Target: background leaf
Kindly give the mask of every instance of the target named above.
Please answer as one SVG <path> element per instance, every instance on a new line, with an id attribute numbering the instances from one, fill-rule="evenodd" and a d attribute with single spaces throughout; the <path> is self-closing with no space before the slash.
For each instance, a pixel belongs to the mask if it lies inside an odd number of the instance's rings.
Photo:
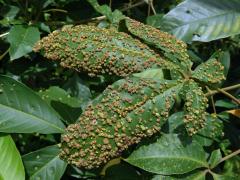
<path id="1" fill-rule="evenodd" d="M 17 180 L 15 179 L 21 180 L 25 180 L 25 173 L 23 165 L 20 154 L 17 149 L 13 140 L 10 135 L 6 135 L 0 134 L 0 179 L 2 180 Z"/>
<path id="2" fill-rule="evenodd" d="M 0 132 L 19 133 L 31 133 L 36 132 L 45 134 L 54 133 L 60 133 L 64 132 L 63 128 L 66 126 L 61 122 L 60 117 L 53 109 L 34 92 L 23 84 L 9 77 L 5 76 L 0 76 L 0 87 L 1 91 L 0 96 Z"/>
<path id="3" fill-rule="evenodd" d="M 125 160 L 131 164 L 138 167 L 150 172 L 166 175 L 186 173 L 200 167 L 209 167 L 205 159 L 205 153 L 200 145 L 196 143 L 192 142 L 193 143 L 181 141 L 177 134 L 165 134 L 160 137 L 156 143 L 151 144 L 147 146 L 143 146 L 136 150 Z"/>
<path id="4" fill-rule="evenodd" d="M 36 151 L 30 153 L 23 156 L 23 161 L 28 175 L 30 180 L 42 179 L 47 180 L 60 180 L 61 177 L 65 171 L 67 164 L 67 163 L 58 158 L 59 150 L 59 149 L 56 144 L 53 146 L 49 146 Z"/>
<path id="5" fill-rule="evenodd" d="M 70 124 L 75 122 L 80 115 L 82 111 L 81 108 L 81 101 L 78 99 L 70 96 L 65 90 L 60 88 L 56 86 L 52 86 L 46 90 L 42 91 L 39 92 L 39 94 L 42 98 L 44 100 L 59 113 L 66 123 Z"/>
<path id="6" fill-rule="evenodd" d="M 196 41 L 201 41 L 206 42 L 238 34 L 240 33 L 239 26 L 240 28 L 240 2 L 237 0 L 221 0 L 221 4 L 218 0 L 186 0 L 178 5 L 178 6 L 165 15 L 162 20 L 161 29 L 165 30 L 173 34 L 178 38 L 183 40 L 187 42 Z"/>
<path id="7" fill-rule="evenodd" d="M 8 37 L 8 41 L 10 44 L 10 51 L 9 49 L 10 59 L 12 60 L 17 59 L 31 52 L 34 45 L 40 38 L 40 33 L 38 29 L 38 28 L 31 26 L 15 25 L 11 30 L 9 33 Z"/>

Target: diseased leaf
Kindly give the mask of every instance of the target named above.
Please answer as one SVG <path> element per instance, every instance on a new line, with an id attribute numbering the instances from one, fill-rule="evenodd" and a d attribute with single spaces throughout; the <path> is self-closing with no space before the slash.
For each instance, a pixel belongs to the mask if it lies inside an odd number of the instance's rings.
<path id="1" fill-rule="evenodd" d="M 146 43 L 160 50 L 169 60 L 178 65 L 182 68 L 187 72 L 190 70 L 192 64 L 187 53 L 187 47 L 185 43 L 179 40 L 178 40 L 173 36 L 165 32 L 163 32 L 159 30 L 148 25 L 144 25 L 144 24 L 126 17 L 125 21 L 128 31 L 142 40 Z"/>
<path id="2" fill-rule="evenodd" d="M 93 100 L 91 104 L 87 107 L 80 117 L 77 123 L 68 126 L 67 131 L 62 137 L 61 158 L 66 160 L 71 164 L 89 169 L 98 167 L 112 158 L 119 156 L 122 151 L 126 149 L 131 145 L 139 142 L 144 137 L 150 136 L 159 131 L 162 124 L 164 124 L 174 103 L 174 97 L 182 86 L 175 81 L 160 80 L 142 79 L 134 77 L 121 80 L 114 83 L 105 90 L 100 96 Z"/>
<path id="3" fill-rule="evenodd" d="M 202 147 L 198 143 L 194 142 L 191 143 L 187 142 L 182 142 L 176 134 L 165 134 L 159 138 L 157 142 L 146 146 L 143 146 L 136 150 L 125 160 L 131 164 L 138 167 L 150 172 L 164 175 L 181 174 L 189 172 L 200 167 L 208 167 L 208 163 L 206 161 L 205 157 L 205 153 Z"/>
<path id="4" fill-rule="evenodd" d="M 43 52 L 44 56 L 51 60 L 55 60 L 60 61 L 60 65 L 79 71 L 87 72 L 91 76 L 102 74 L 105 74 L 121 76 L 126 76 L 130 74 L 142 71 L 153 66 L 168 69 L 175 69 L 180 71 L 179 67 L 172 63 L 167 61 L 162 58 L 147 46 L 138 40 L 133 38 L 128 34 L 111 29 L 98 28 L 93 26 L 79 25 L 80 26 L 66 27 L 59 31 L 55 31 L 44 38 L 36 44 L 34 50 Z"/>
<path id="5" fill-rule="evenodd" d="M 206 85 L 216 85 L 220 83 L 221 83 L 222 80 L 225 80 L 224 72 L 224 68 L 221 64 L 220 62 L 215 59 L 211 59 L 207 61 L 206 62 L 201 64 L 193 71 L 192 76 L 194 78 L 204 83 L 206 83 Z"/>
<path id="6" fill-rule="evenodd" d="M 178 38 L 183 40 L 187 42 L 196 41 L 201 41 L 206 42 L 235 35 L 240 33 L 239 29 L 240 25 L 240 2 L 237 0 L 221 0 L 221 4 L 218 0 L 186 0 L 173 9 L 163 17 L 161 25 L 161 29 L 165 30 L 173 34 Z"/>
<path id="7" fill-rule="evenodd" d="M 59 153 L 59 149 L 56 144 L 55 146 L 49 146 L 30 153 L 25 155 L 22 157 L 24 162 L 25 168 L 30 180 L 42 179 L 47 180 L 60 180 L 61 177 L 65 171 L 67 164 L 67 163 L 59 159 L 58 155 Z"/>
<path id="8" fill-rule="evenodd" d="M 0 137 L 0 179 L 3 180 L 17 180 L 15 179 L 21 180 L 25 180 L 25 173 L 23 165 L 20 154 L 17 149 L 13 140 L 10 135 L 5 135 L 1 134 Z"/>
<path id="9" fill-rule="evenodd" d="M 196 134 L 199 130 L 205 126 L 206 114 L 206 109 L 208 105 L 207 103 L 208 101 L 203 92 L 201 87 L 199 87 L 197 83 L 192 80 L 186 81 L 183 87 L 182 96 L 183 96 L 185 100 L 184 109 L 184 118 L 183 120 L 188 133 L 191 135 Z"/>
<path id="10" fill-rule="evenodd" d="M 232 109 L 234 110 L 230 110 L 226 111 L 226 112 L 235 116 L 239 118 L 240 118 L 240 109 Z"/>
<path id="11" fill-rule="evenodd" d="M 17 59 L 23 56 L 32 51 L 32 49 L 35 43 L 39 40 L 40 40 L 40 33 L 38 29 L 38 28 L 31 26 L 15 25 L 10 31 L 8 35 L 8 41 L 10 44 L 10 51 L 9 49 L 10 59 L 12 60 Z"/>
<path id="12" fill-rule="evenodd" d="M 31 133 L 36 132 L 44 134 L 60 133 L 64 133 L 64 125 L 61 121 L 60 116 L 44 101 L 34 92 L 32 90 L 21 83 L 9 77 L 0 75 L 0 90 L 1 88 L 0 95 L 0 132 L 17 133 Z"/>

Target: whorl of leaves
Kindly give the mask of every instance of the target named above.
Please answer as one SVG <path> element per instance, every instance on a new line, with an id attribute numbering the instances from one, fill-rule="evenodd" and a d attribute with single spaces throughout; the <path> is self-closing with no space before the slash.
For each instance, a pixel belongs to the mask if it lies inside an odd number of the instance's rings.
<path id="1" fill-rule="evenodd" d="M 62 144 L 60 157 L 71 164 L 89 169 L 94 167 L 98 167 L 112 158 L 117 156 L 131 145 L 140 142 L 141 139 L 145 137 L 150 136 L 159 131 L 162 124 L 166 121 L 169 116 L 169 112 L 174 102 L 174 98 L 178 93 L 179 87 L 175 81 L 166 81 L 168 80 L 159 81 L 147 79 L 132 78 L 128 78 L 116 82 L 110 86 L 97 98 L 88 106 L 80 117 L 77 123 L 68 126 L 66 132 L 62 137 Z"/>
<path id="2" fill-rule="evenodd" d="M 77 71 L 86 72 L 91 76 L 102 74 L 112 74 L 124 77 L 135 72 L 140 72 L 150 67 L 157 66 L 167 69 L 176 69 L 180 70 L 180 68 L 172 63 L 167 61 L 147 46 L 136 39 L 125 33 L 116 31 L 115 29 L 107 29 L 84 25 L 78 25 L 80 26 L 66 27 L 59 31 L 55 31 L 37 43 L 34 49 L 35 52 L 42 51 L 46 58 L 59 61 L 62 66 L 77 70 Z"/>

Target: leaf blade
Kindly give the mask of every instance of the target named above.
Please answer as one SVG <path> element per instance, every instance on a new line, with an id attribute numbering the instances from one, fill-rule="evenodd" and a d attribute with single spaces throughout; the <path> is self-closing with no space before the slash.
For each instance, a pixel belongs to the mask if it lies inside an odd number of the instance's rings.
<path id="1" fill-rule="evenodd" d="M 17 81 L 9 77 L 5 76 L 0 76 L 0 89 L 2 90 L 0 94 L 0 112 L 1 110 L 0 117 L 0 132 L 17 133 L 29 133 L 36 132 L 45 134 L 52 133 L 62 133 L 64 132 L 63 128 L 65 127 L 61 121 L 59 115 L 49 106 L 36 94 L 29 88 Z"/>

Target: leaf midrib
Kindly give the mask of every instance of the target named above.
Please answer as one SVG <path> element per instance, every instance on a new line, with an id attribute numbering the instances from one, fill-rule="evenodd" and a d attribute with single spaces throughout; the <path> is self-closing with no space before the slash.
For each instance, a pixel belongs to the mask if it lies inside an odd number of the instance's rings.
<path id="1" fill-rule="evenodd" d="M 186 157 L 181 157 L 181 158 L 179 157 L 169 156 L 165 158 L 160 156 L 149 156 L 147 157 L 137 158 L 133 159 L 129 158 L 131 159 L 126 159 L 126 161 L 134 161 L 144 159 L 142 160 L 147 159 L 155 159 L 155 160 L 160 158 L 163 159 L 181 159 L 188 160 L 199 163 L 200 164 L 204 165 L 204 167 L 208 167 L 207 161 L 206 163 L 199 161 L 195 159 L 193 159 Z"/>
<path id="2" fill-rule="evenodd" d="M 31 114 L 29 114 L 25 112 L 18 109 L 13 108 L 13 107 L 2 104 L 0 104 L 0 106 L 2 106 L 11 110 L 19 112 L 28 116 L 33 117 L 33 119 L 37 119 L 42 122 L 52 127 L 61 131 L 62 132 L 63 132 L 65 131 L 61 128 L 53 124 L 52 124 L 45 120 L 38 117 L 38 116 Z"/>

